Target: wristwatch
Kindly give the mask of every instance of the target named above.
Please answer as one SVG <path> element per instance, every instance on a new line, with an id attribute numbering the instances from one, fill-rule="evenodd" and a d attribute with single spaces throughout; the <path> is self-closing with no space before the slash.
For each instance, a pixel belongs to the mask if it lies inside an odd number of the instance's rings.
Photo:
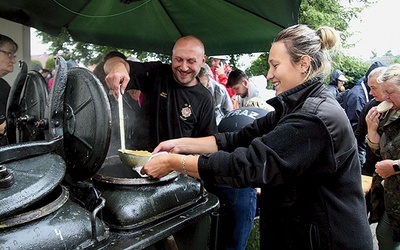
<path id="1" fill-rule="evenodd" d="M 398 160 L 394 160 L 396 161 L 393 161 L 393 168 L 395 172 L 400 172 L 400 168 L 398 164 Z"/>

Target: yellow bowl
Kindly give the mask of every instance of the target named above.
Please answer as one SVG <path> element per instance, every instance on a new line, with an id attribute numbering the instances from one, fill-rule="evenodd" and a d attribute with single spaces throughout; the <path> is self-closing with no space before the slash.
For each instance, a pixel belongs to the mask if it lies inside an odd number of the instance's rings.
<path id="1" fill-rule="evenodd" d="M 140 150 L 123 150 L 119 149 L 119 156 L 121 161 L 126 165 L 130 167 L 135 167 L 142 166 L 149 160 L 151 156 L 151 152 Z"/>

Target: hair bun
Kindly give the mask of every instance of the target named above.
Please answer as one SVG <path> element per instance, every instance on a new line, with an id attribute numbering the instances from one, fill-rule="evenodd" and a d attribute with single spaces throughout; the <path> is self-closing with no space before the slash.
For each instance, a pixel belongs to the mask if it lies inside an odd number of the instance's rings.
<path id="1" fill-rule="evenodd" d="M 327 50 L 334 48 L 340 39 L 337 31 L 334 29 L 330 27 L 326 26 L 320 26 L 316 31 L 321 40 L 321 48 Z"/>

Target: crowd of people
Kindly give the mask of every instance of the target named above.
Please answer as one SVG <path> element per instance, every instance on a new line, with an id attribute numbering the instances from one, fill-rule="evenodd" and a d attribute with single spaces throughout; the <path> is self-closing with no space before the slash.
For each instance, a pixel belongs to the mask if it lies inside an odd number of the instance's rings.
<path id="1" fill-rule="evenodd" d="M 371 209 L 370 222 L 379 222 L 376 231 L 380 249 L 400 249 L 400 166 L 399 168 L 400 152 L 399 148 L 400 128 L 400 64 L 392 64 L 378 76 L 377 80 L 382 89 L 383 102 L 387 102 L 391 103 L 388 110 L 379 110 L 377 106 L 372 107 L 368 112 L 366 116 L 366 121 L 368 129 L 366 140 L 369 147 L 379 158 L 375 165 L 375 171 L 371 191 Z"/>
<path id="2" fill-rule="evenodd" d="M 146 142 L 131 146 L 157 153 L 163 151 L 169 152 L 152 158 L 142 169 L 142 173 L 155 179 L 174 171 L 203 180 L 208 191 L 220 199 L 220 225 L 217 239 L 218 249 L 246 249 L 258 203 L 260 211 L 260 249 L 374 249 L 370 223 L 378 223 L 376 234 L 380 249 L 400 249 L 400 153 L 399 149 L 400 109 L 400 65 L 375 62 L 353 88 L 346 90 L 343 84 L 349 80 L 339 68 L 332 71 L 329 52 L 340 43 L 336 30 L 325 26 L 314 30 L 305 25 L 294 25 L 283 30 L 276 36 L 269 51 L 267 80 L 273 84 L 276 96 L 268 100 L 262 96 L 245 72 L 230 66 L 226 56 L 211 56 L 207 65 L 206 49 L 200 39 L 191 35 L 178 38 L 172 50 L 171 63 L 129 61 L 124 55 L 113 52 L 105 56 L 95 73 L 116 99 L 128 92 L 140 120 L 140 130 L 131 129 L 137 138 L 146 138 Z M 18 45 L 9 37 L 0 34 L 0 77 L 13 72 Z M 5 113 L 9 84 L 0 78 L 0 136 L 5 134 Z M 361 175 L 373 176 L 371 188 L 365 197 L 361 183 Z M 382 111 L 378 108 L 381 103 L 390 103 L 390 109 Z M 43 77 L 50 82 L 52 73 L 42 70 Z M 327 86 L 323 80 L 330 74 L 330 80 Z M 255 188 L 261 188 L 259 195 Z"/>
<path id="3" fill-rule="evenodd" d="M 238 188 L 253 187 L 261 187 L 260 205 L 260 238 L 261 249 L 372 249 L 372 237 L 367 218 L 365 199 L 361 186 L 361 170 L 354 136 L 348 119 L 336 100 L 327 89 L 323 80 L 330 67 L 327 50 L 333 48 L 338 39 L 335 30 L 324 26 L 316 31 L 304 25 L 295 25 L 280 32 L 274 41 L 269 53 L 269 69 L 267 77 L 275 87 L 276 97 L 267 101 L 275 110 L 256 120 L 235 133 L 227 132 L 199 138 L 177 138 L 161 142 L 153 152 L 166 151 L 170 154 L 155 157 L 144 166 L 142 171 L 152 177 L 159 178 L 174 170 L 203 180 L 207 183 L 233 186 Z M 344 220 L 347 223 L 336 223 Z"/>

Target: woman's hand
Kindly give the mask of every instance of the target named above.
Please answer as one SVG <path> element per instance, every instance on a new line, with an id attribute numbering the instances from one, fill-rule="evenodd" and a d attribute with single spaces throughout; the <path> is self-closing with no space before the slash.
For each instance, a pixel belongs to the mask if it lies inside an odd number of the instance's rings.
<path id="1" fill-rule="evenodd" d="M 393 161 L 391 160 L 383 160 L 378 162 L 377 162 L 375 166 L 375 172 L 380 176 L 383 178 L 386 178 L 396 174 L 393 167 Z"/>
<path id="2" fill-rule="evenodd" d="M 164 151 L 166 152 L 173 153 L 190 153 L 205 152 L 201 150 L 195 150 L 198 148 L 193 149 L 192 146 L 197 145 L 196 142 L 198 142 L 198 144 L 202 145 L 202 143 L 201 138 L 195 138 L 183 137 L 185 138 L 173 139 L 161 142 L 153 151 L 152 154 Z M 206 143 L 205 141 L 204 144 Z"/>
<path id="3" fill-rule="evenodd" d="M 176 147 L 178 139 L 171 139 L 173 140 L 169 140 L 161 142 L 153 151 L 152 153 L 154 154 L 159 152 L 166 151 L 164 152 L 175 153 L 179 153 L 179 151 L 177 147 Z"/>
<path id="4" fill-rule="evenodd" d="M 147 174 L 149 177 L 154 178 L 160 178 L 167 175 L 168 174 L 172 171 L 174 170 L 172 166 L 181 164 L 179 162 L 180 156 L 176 154 L 161 154 L 151 158 L 143 167 L 140 172 L 142 173 L 140 174 Z"/>
<path id="5" fill-rule="evenodd" d="M 176 154 L 161 154 L 156 156 L 155 156 L 148 161 L 143 167 L 140 172 L 142 174 L 146 174 L 153 178 L 160 178 L 168 174 L 173 171 L 177 171 L 187 175 L 189 175 L 195 178 L 200 178 L 198 168 L 197 161 L 198 163 L 199 156 Z"/>

